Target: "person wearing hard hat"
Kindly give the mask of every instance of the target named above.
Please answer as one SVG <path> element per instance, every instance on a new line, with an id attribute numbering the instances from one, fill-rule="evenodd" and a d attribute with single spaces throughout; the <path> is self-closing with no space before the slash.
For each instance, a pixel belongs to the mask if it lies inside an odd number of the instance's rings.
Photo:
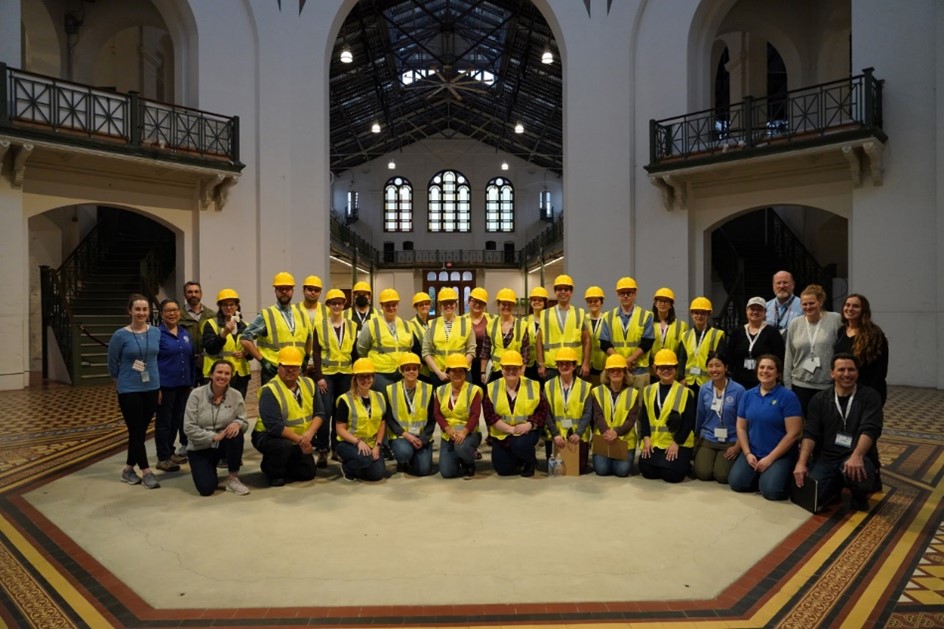
<path id="1" fill-rule="evenodd" d="M 296 480 L 305 481 L 314 479 L 316 471 L 316 462 L 314 458 L 314 437 L 325 419 L 320 396 L 316 394 L 316 384 L 309 378 L 301 375 L 304 358 L 301 348 L 287 345 L 279 350 L 276 357 L 277 375 L 259 389 L 258 398 L 259 417 L 251 436 L 252 444 L 262 454 L 261 469 L 271 487 L 279 487 Z"/>
<path id="2" fill-rule="evenodd" d="M 424 337 L 430 321 L 431 298 L 429 294 L 424 292 L 416 292 L 412 299 L 412 305 L 417 314 L 408 321 L 414 336 L 414 348 L 419 347 L 421 352 Z M 421 361 L 419 377 L 422 382 L 432 383 L 430 377 L 431 372 L 425 361 Z"/>
<path id="3" fill-rule="evenodd" d="M 347 300 L 343 291 L 333 288 L 327 291 L 324 301 L 327 312 L 315 327 L 314 331 L 321 351 L 322 378 L 316 382 L 323 401 L 326 420 L 317 433 L 315 441 L 318 467 L 326 467 L 329 449 L 334 456 L 337 443 L 332 419 L 338 397 L 350 389 L 353 363 L 356 358 L 356 325 L 353 321 L 344 317 L 344 308 Z"/>
<path id="4" fill-rule="evenodd" d="M 303 300 L 301 305 L 307 312 L 312 326 L 314 327 L 325 316 L 326 312 L 324 305 L 319 301 L 323 289 L 323 285 L 320 277 L 316 275 L 308 275 L 303 282 Z"/>
<path id="5" fill-rule="evenodd" d="M 618 477 L 627 477 L 632 474 L 637 440 L 637 420 L 639 413 L 639 393 L 632 385 L 629 370 L 624 357 L 619 354 L 611 354 L 606 361 L 601 379 L 601 384 L 593 388 L 590 394 L 590 420 L 593 426 L 594 443 L 601 439 L 605 444 L 605 449 L 595 445 L 592 455 L 592 465 L 596 474 L 600 476 L 614 475 Z M 615 453 L 626 449 L 625 457 Z"/>
<path id="6" fill-rule="evenodd" d="M 353 378 L 350 390 L 338 398 L 334 419 L 336 427 L 337 453 L 341 460 L 343 479 L 351 481 L 363 480 L 372 482 L 382 480 L 385 476 L 385 465 L 381 450 L 385 432 L 384 416 L 388 413 L 385 396 L 373 389 L 375 370 L 371 358 L 360 358 L 353 364 Z"/>
<path id="7" fill-rule="evenodd" d="M 398 370 L 400 358 L 403 353 L 413 351 L 414 337 L 410 328 L 398 315 L 399 293 L 390 287 L 381 291 L 379 299 L 383 314 L 379 317 L 372 317 L 361 330 L 357 338 L 357 351 L 359 356 L 370 358 L 375 370 L 373 382 L 374 390 L 383 393 L 387 385 L 399 380 L 401 376 Z"/>
<path id="8" fill-rule="evenodd" d="M 228 360 L 233 366 L 234 371 L 228 385 L 246 398 L 251 374 L 247 353 L 238 339 L 247 327 L 239 312 L 240 299 L 238 293 L 230 288 L 224 288 L 218 292 L 216 300 L 219 313 L 202 326 L 202 341 L 205 355 L 204 366 L 204 378 L 209 379 L 210 369 L 214 361 L 221 358 Z"/>
<path id="9" fill-rule="evenodd" d="M 293 276 L 286 272 L 278 272 L 272 280 L 277 303 L 261 311 L 240 335 L 240 341 L 245 351 L 261 363 L 260 381 L 263 386 L 276 376 L 278 364 L 278 352 L 284 347 L 297 347 L 304 353 L 312 354 L 312 337 L 307 312 L 298 304 L 292 305 L 295 281 Z M 313 353 L 316 373 L 320 375 L 320 351 Z"/>
<path id="10" fill-rule="evenodd" d="M 656 353 L 662 349 L 669 349 L 678 354 L 681 336 L 688 330 L 688 324 L 683 320 L 677 318 L 674 306 L 675 300 L 674 291 L 666 287 L 661 287 L 655 291 L 653 299 L 654 327 L 654 341 L 649 355 L 654 357 Z M 656 376 L 654 366 L 650 365 L 650 374 Z"/>
<path id="11" fill-rule="evenodd" d="M 499 314 L 490 321 L 483 347 L 480 362 L 482 376 L 481 380 L 484 384 L 498 379 L 502 376 L 501 365 L 501 357 L 505 351 L 516 351 L 520 353 L 527 365 L 530 349 L 530 338 L 527 322 L 514 316 L 514 309 L 518 298 L 512 289 L 504 288 L 498 291 L 496 298 Z"/>
<path id="12" fill-rule="evenodd" d="M 724 353 L 726 346 L 725 334 L 722 330 L 710 327 L 709 320 L 712 309 L 712 303 L 704 296 L 692 300 L 690 307 L 692 325 L 681 337 L 678 356 L 680 368 L 685 383 L 692 391 L 693 395 L 697 396 L 699 388 L 710 380 L 707 371 L 707 357 L 709 352 Z"/>
<path id="13" fill-rule="evenodd" d="M 488 326 L 492 318 L 487 312 L 488 292 L 479 286 L 470 291 L 468 312 L 463 316 L 469 319 L 472 329 L 472 334 L 476 344 L 474 356 L 470 366 L 471 381 L 475 383 L 483 383 L 483 358 L 484 346 L 488 331 Z"/>
<path id="14" fill-rule="evenodd" d="M 685 479 L 691 466 L 696 412 L 695 395 L 676 379 L 679 361 L 673 351 L 663 349 L 653 358 L 660 382 L 647 386 L 643 393 L 643 409 L 639 417 L 640 434 L 643 440 L 643 447 L 639 464 L 640 471 L 645 478 L 662 480 L 672 483 L 678 483 Z"/>
<path id="15" fill-rule="evenodd" d="M 654 342 L 653 313 L 635 304 L 638 287 L 636 281 L 631 277 L 623 277 L 617 281 L 616 288 L 619 305 L 606 315 L 600 335 L 601 349 L 609 355 L 618 354 L 625 357 L 632 381 L 632 385 L 638 392 L 649 384 L 649 353 Z"/>
<path id="16" fill-rule="evenodd" d="M 548 379 L 557 375 L 555 364 L 556 351 L 562 347 L 571 347 L 577 351 L 580 362 L 580 377 L 589 378 L 591 353 L 590 336 L 585 309 L 571 305 L 574 286 L 572 278 L 568 275 L 563 274 L 555 277 L 554 288 L 558 303 L 551 308 L 542 311 L 539 324 L 540 332 L 536 337 L 538 373 L 541 379 Z"/>
<path id="17" fill-rule="evenodd" d="M 514 350 L 506 350 L 501 357 L 502 378 L 491 383 L 486 388 L 487 394 L 483 401 L 483 415 L 489 431 L 488 441 L 492 447 L 492 464 L 497 474 L 503 476 L 519 474 L 523 477 L 533 477 L 536 469 L 536 446 L 548 414 L 548 405 L 542 394 L 539 382 L 522 377 L 521 372 L 525 366 L 520 353 Z"/>
<path id="18" fill-rule="evenodd" d="M 429 476 L 432 472 L 433 436 L 436 424 L 432 410 L 433 386 L 419 380 L 421 360 L 414 352 L 408 352 L 401 355 L 400 366 L 402 378 L 399 382 L 387 385 L 385 392 L 389 411 L 386 420 L 390 447 L 397 464 L 397 470 L 407 472 L 416 476 Z"/>
<path id="19" fill-rule="evenodd" d="M 571 444 L 579 447 L 580 475 L 591 471 L 588 465 L 590 440 L 591 408 L 589 398 L 592 386 L 585 380 L 576 378 L 577 352 L 571 348 L 563 348 L 558 351 L 556 360 L 558 376 L 547 381 L 544 385 L 544 395 L 548 402 L 549 410 L 546 434 L 546 454 L 549 460 L 551 453 L 551 443 L 558 451 Z"/>
<path id="20" fill-rule="evenodd" d="M 594 385 L 599 384 L 601 372 L 604 368 L 607 355 L 605 351 L 601 348 L 600 335 L 603 329 L 603 323 L 605 316 L 602 309 L 606 294 L 600 286 L 590 286 L 585 290 L 584 298 L 587 305 L 588 321 L 591 339 L 591 371 L 590 382 Z"/>
<path id="21" fill-rule="evenodd" d="M 431 377 L 436 379 L 431 383 L 436 386 L 449 383 L 453 380 L 446 372 L 446 357 L 455 354 L 465 354 L 468 367 L 476 353 L 475 340 L 473 336 L 469 319 L 465 317 L 457 317 L 458 297 L 456 290 L 448 286 L 440 289 L 437 299 L 440 316 L 432 320 L 425 334 L 421 349 L 421 355 L 431 372 Z"/>
<path id="22" fill-rule="evenodd" d="M 539 333 L 541 313 L 547 306 L 549 296 L 547 290 L 542 286 L 537 286 L 530 291 L 529 296 L 530 313 L 525 319 L 529 336 L 531 343 L 531 348 L 526 357 L 526 366 L 525 373 L 526 377 L 543 382 L 545 380 L 538 374 L 538 367 L 536 359 L 537 353 L 535 349 Z"/>
<path id="23" fill-rule="evenodd" d="M 441 430 L 439 462 L 440 473 L 443 478 L 470 477 L 474 475 L 476 470 L 475 463 L 477 449 L 483 439 L 479 430 L 479 421 L 483 396 L 481 388 L 468 382 L 468 354 L 454 353 L 445 357 L 444 366 L 449 382 L 437 387 L 433 399 L 433 411 L 434 417 Z"/>
<path id="24" fill-rule="evenodd" d="M 354 321 L 358 334 L 359 334 L 365 323 L 370 319 L 381 314 L 379 310 L 371 306 L 371 302 L 372 292 L 369 284 L 364 281 L 357 281 L 352 288 L 352 305 L 345 313 L 346 318 Z"/>

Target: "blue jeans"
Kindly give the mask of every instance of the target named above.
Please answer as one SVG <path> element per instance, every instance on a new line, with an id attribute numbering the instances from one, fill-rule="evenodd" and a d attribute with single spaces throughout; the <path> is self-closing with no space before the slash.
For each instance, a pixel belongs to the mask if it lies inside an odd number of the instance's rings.
<path id="1" fill-rule="evenodd" d="M 742 452 L 735 461 L 728 478 L 729 485 L 736 492 L 753 492 L 759 490 L 763 497 L 769 500 L 786 500 L 789 495 L 788 483 L 792 477 L 792 473 L 795 462 L 795 452 L 791 452 L 779 458 L 764 472 L 760 473 L 751 468 Z"/>
<path id="2" fill-rule="evenodd" d="M 876 478 L 876 469 L 874 463 L 867 457 L 863 458 L 866 475 L 865 481 L 857 482 L 850 479 L 842 472 L 842 466 L 848 458 L 847 456 L 840 459 L 828 460 L 817 460 L 809 469 L 809 476 L 818 482 L 818 496 L 820 505 L 826 505 L 841 494 L 843 487 L 849 487 L 853 495 L 864 497 L 874 490 Z"/>
<path id="3" fill-rule="evenodd" d="M 631 475 L 633 470 L 633 454 L 635 453 L 630 452 L 626 460 L 619 460 L 596 454 L 592 454 L 592 465 L 596 474 L 600 476 L 605 476 L 614 475 L 618 477 L 627 477 Z"/>
<path id="4" fill-rule="evenodd" d="M 365 455 L 360 454 L 356 445 L 346 442 L 339 442 L 335 448 L 342 462 L 342 467 L 346 476 L 368 481 L 378 481 L 384 478 L 385 474 L 384 460 L 382 456 L 374 461 L 372 454 Z"/>
<path id="5" fill-rule="evenodd" d="M 411 474 L 417 476 L 429 476 L 432 472 L 432 459 L 433 449 L 432 442 L 428 442 L 418 449 L 415 449 L 406 439 L 400 438 L 393 438 L 389 443 L 392 452 L 398 464 L 406 465 Z"/>
<path id="6" fill-rule="evenodd" d="M 464 475 L 466 469 L 474 467 L 475 463 L 475 452 L 480 444 L 482 439 L 481 433 L 475 432 L 468 435 L 461 445 L 455 446 L 452 442 L 445 439 L 440 440 L 439 467 L 442 478 L 456 478 Z"/>
<path id="7" fill-rule="evenodd" d="M 498 475 L 507 476 L 521 473 L 523 466 L 529 466 L 533 469 L 536 465 L 537 460 L 535 450 L 540 433 L 535 430 L 520 436 L 507 436 L 504 440 L 492 439 L 492 465 Z"/>

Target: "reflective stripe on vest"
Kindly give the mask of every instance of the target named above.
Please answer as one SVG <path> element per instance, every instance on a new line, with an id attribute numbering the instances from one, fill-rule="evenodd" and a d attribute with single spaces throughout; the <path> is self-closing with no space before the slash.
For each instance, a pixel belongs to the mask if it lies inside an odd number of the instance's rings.
<path id="1" fill-rule="evenodd" d="M 455 353 L 466 354 L 466 342 L 469 334 L 468 319 L 461 317 L 453 318 L 451 335 L 447 339 L 445 333 L 445 325 L 441 318 L 434 319 L 430 324 L 432 334 L 433 356 L 439 370 L 445 370 L 445 359 L 447 355 Z M 457 335 L 456 331 L 456 323 L 460 328 Z"/>
<path id="2" fill-rule="evenodd" d="M 536 381 L 525 378 L 520 378 L 517 395 L 512 409 L 508 399 L 506 385 L 504 377 L 494 381 L 488 385 L 488 395 L 496 413 L 506 423 L 513 426 L 528 421 L 540 402 L 540 390 L 539 385 Z M 489 427 L 489 432 L 492 437 L 501 440 L 508 438 L 508 434 L 500 432 L 493 427 Z"/>
<path id="3" fill-rule="evenodd" d="M 440 386 L 436 390 L 436 394 L 440 407 L 440 411 L 448 425 L 458 430 L 464 428 L 470 418 L 471 407 L 475 394 L 480 388 L 465 381 L 460 390 L 454 407 L 450 409 L 449 404 L 453 387 L 450 382 Z M 442 431 L 442 439 L 450 441 L 449 435 Z M 475 431 L 479 430 L 476 426 Z"/>
<path id="4" fill-rule="evenodd" d="M 289 327 L 278 306 L 272 306 L 263 310 L 262 315 L 266 328 L 266 335 L 256 338 L 256 346 L 264 359 L 271 364 L 278 365 L 278 352 L 281 348 L 292 346 L 300 348 L 304 354 L 310 329 L 308 323 L 307 311 L 300 311 L 296 304 L 289 309 L 295 322 L 294 333 Z"/>
<path id="5" fill-rule="evenodd" d="M 339 399 L 344 399 L 347 404 L 349 411 L 347 426 L 349 432 L 366 443 L 372 448 L 377 444 L 377 438 L 386 408 L 385 397 L 372 389 L 369 393 L 370 405 L 370 410 L 369 414 L 360 397 L 349 392 L 342 394 Z M 336 437 L 337 441 L 344 441 L 339 433 Z"/>
<path id="6" fill-rule="evenodd" d="M 679 319 L 677 319 L 667 326 L 665 341 L 663 342 L 660 323 L 653 321 L 655 339 L 650 354 L 653 358 L 657 352 L 662 349 L 669 349 L 678 354 L 678 348 L 682 337 L 688 329 L 687 323 Z"/>
<path id="7" fill-rule="evenodd" d="M 710 351 L 714 351 L 724 336 L 724 332 L 716 328 L 708 328 L 705 332 L 700 348 L 697 344 L 698 338 L 697 330 L 690 328 L 681 339 L 686 351 L 686 372 L 683 377 L 687 385 L 695 384 L 700 386 L 710 379 L 707 373 L 707 356 Z M 693 367 L 698 368 L 701 372 L 697 374 L 689 372 Z"/>
<path id="8" fill-rule="evenodd" d="M 555 307 L 541 311 L 541 324 L 545 367 L 554 368 L 556 364 L 556 350 L 567 346 L 576 350 L 578 357 L 578 364 L 582 363 L 583 355 L 582 333 L 586 315 L 583 308 L 569 306 L 565 321 L 564 330 L 560 330 L 559 324 L 556 313 L 559 309 Z M 569 316 L 573 310 L 575 317 Z"/>
<path id="9" fill-rule="evenodd" d="M 610 329 L 610 339 L 616 353 L 628 358 L 639 346 L 646 324 L 651 322 L 653 317 L 652 313 L 635 305 L 630 316 L 625 332 L 620 314 L 621 308 L 617 307 L 607 315 L 608 319 L 607 323 Z M 648 353 L 642 355 L 636 362 L 636 367 L 647 367 L 649 363 Z"/>
<path id="10" fill-rule="evenodd" d="M 600 349 L 600 334 L 603 328 L 603 323 L 607 315 L 604 314 L 600 319 L 594 320 L 588 315 L 587 319 L 589 330 L 591 337 L 591 368 L 601 371 L 605 368 L 605 362 L 608 354 Z M 596 326 L 594 329 L 594 321 L 597 321 Z"/>
<path id="11" fill-rule="evenodd" d="M 659 383 L 648 385 L 644 390 L 644 401 L 649 417 L 651 434 L 650 439 L 651 446 L 666 450 L 672 443 L 674 438 L 667 424 L 670 412 L 675 411 L 680 414 L 684 413 L 689 396 L 689 389 L 681 383 L 676 381 L 672 386 L 660 410 L 659 416 L 653 420 Z M 685 447 L 694 447 L 694 435 L 692 431 L 685 442 L 679 445 Z"/>
<path id="12" fill-rule="evenodd" d="M 229 334 L 224 340 L 224 344 L 220 353 L 216 355 L 209 354 L 204 348 L 203 376 L 208 378 L 212 366 L 215 360 L 222 358 L 233 364 L 235 374 L 241 376 L 251 375 L 250 364 L 246 358 L 236 358 L 232 355 L 237 351 L 246 352 L 238 340 L 238 334 Z M 215 334 L 220 335 L 220 327 L 216 318 L 206 320 L 213 330 Z M 202 330 L 199 331 L 202 337 Z"/>
<path id="13" fill-rule="evenodd" d="M 623 424 L 628 414 L 636 403 L 638 398 L 638 391 L 630 386 L 625 387 L 618 395 L 614 405 L 610 387 L 602 384 L 593 389 L 592 394 L 602 410 L 606 425 L 614 430 Z M 635 424 L 628 433 L 618 438 L 627 443 L 627 449 L 631 450 L 635 449 L 637 437 Z M 593 434 L 602 434 L 595 426 Z"/>
<path id="14" fill-rule="evenodd" d="M 298 384 L 301 395 L 301 404 L 297 401 L 293 392 L 284 384 L 280 378 L 276 377 L 269 381 L 260 391 L 259 397 L 267 390 L 274 395 L 280 407 L 282 417 L 286 426 L 292 429 L 296 434 L 301 435 L 306 431 L 311 424 L 314 411 L 314 404 L 315 386 L 312 380 L 306 377 L 299 377 Z M 259 432 L 265 432 L 264 424 L 260 416 L 256 423 L 254 431 Z"/>
<path id="15" fill-rule="evenodd" d="M 408 323 L 416 340 L 421 347 L 427 330 L 429 326 L 428 322 L 424 324 L 418 317 L 420 315 L 416 315 L 413 319 L 410 319 Z M 426 376 L 430 375 L 431 371 L 425 361 L 421 359 L 420 374 Z"/>
<path id="16" fill-rule="evenodd" d="M 500 359 L 504 352 L 510 350 L 518 351 L 520 353 L 526 326 L 520 319 L 516 318 L 513 325 L 513 331 L 511 343 L 506 348 L 504 344 L 502 330 L 502 322 L 500 317 L 494 317 L 489 327 L 487 334 L 491 343 L 491 356 L 493 364 L 493 372 L 497 372 L 501 371 Z"/>
<path id="17" fill-rule="evenodd" d="M 393 384 L 387 385 L 386 390 L 387 397 L 390 401 L 391 411 L 394 418 L 407 433 L 419 435 L 425 427 L 428 420 L 428 406 L 433 390 L 432 385 L 422 382 L 417 382 L 413 400 L 413 411 L 411 415 L 407 401 L 405 389 L 402 381 Z"/>
<path id="18" fill-rule="evenodd" d="M 356 338 L 356 326 L 353 321 L 342 319 L 344 330 L 343 340 L 339 346 L 338 338 L 328 317 L 321 320 L 317 330 L 318 337 L 322 355 L 322 371 L 324 375 L 333 375 L 339 373 L 351 373 L 353 348 Z"/>
<path id="19" fill-rule="evenodd" d="M 408 351 L 412 348 L 413 340 L 412 334 L 401 318 L 396 317 L 394 324 L 397 330 L 397 337 L 391 335 L 387 321 L 378 317 L 370 320 L 371 344 L 367 356 L 373 361 L 376 371 L 380 373 L 387 373 L 396 372 L 399 366 L 400 354 Z"/>
<path id="20" fill-rule="evenodd" d="M 575 377 L 571 385 L 571 390 L 565 405 L 561 391 L 560 377 L 558 376 L 545 383 L 544 390 L 552 416 L 559 425 L 562 419 L 571 419 L 575 431 L 584 411 L 586 400 L 591 391 L 590 384 L 584 380 Z M 588 430 L 580 437 L 585 441 L 589 441 L 590 431 Z M 550 430 L 546 428 L 545 433 L 546 438 L 551 438 Z M 562 434 L 566 434 L 566 430 L 562 430 Z"/>

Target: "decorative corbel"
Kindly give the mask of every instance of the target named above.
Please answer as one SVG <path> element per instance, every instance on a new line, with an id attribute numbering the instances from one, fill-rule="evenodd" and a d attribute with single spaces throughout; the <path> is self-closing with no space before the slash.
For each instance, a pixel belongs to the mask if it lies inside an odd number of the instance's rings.
<path id="1" fill-rule="evenodd" d="M 25 168 L 26 162 L 31 152 L 33 151 L 34 145 L 30 144 L 18 144 L 14 154 L 12 172 L 12 179 L 13 187 L 17 188 L 21 188 L 25 174 Z"/>
<path id="2" fill-rule="evenodd" d="M 861 187 L 862 181 L 861 173 L 862 165 L 858 152 L 850 145 L 844 145 L 840 148 L 843 154 L 849 164 L 851 180 L 854 188 L 858 188 Z"/>
<path id="3" fill-rule="evenodd" d="M 225 178 L 221 173 L 204 179 L 200 182 L 199 197 L 200 210 L 207 210 L 212 202 L 214 201 L 216 188 Z"/>
<path id="4" fill-rule="evenodd" d="M 687 192 L 685 182 L 681 181 L 670 175 L 664 175 L 662 178 L 666 185 L 672 187 L 675 204 L 681 209 L 687 209 Z"/>
<path id="5" fill-rule="evenodd" d="M 871 179 L 873 186 L 881 186 L 883 183 L 883 177 L 884 173 L 883 160 L 884 144 L 880 142 L 871 141 L 863 144 L 862 147 L 865 154 L 869 159 Z"/>
<path id="6" fill-rule="evenodd" d="M 673 209 L 673 199 L 672 197 L 673 193 L 672 188 L 665 183 L 659 176 L 654 175 L 650 175 L 649 178 L 651 184 L 658 188 L 661 194 L 663 204 L 666 209 L 670 211 Z"/>
<path id="7" fill-rule="evenodd" d="M 216 204 L 216 211 L 222 211 L 228 199 L 229 190 L 239 182 L 239 175 L 232 175 L 230 176 L 226 176 L 222 182 L 217 185 L 214 197 Z"/>

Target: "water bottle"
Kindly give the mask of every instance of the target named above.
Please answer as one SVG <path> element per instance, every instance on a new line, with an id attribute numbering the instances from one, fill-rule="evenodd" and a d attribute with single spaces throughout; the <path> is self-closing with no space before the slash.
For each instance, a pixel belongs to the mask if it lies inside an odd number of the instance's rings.
<path id="1" fill-rule="evenodd" d="M 549 478 L 555 478 L 559 476 L 558 471 L 558 462 L 557 457 L 552 455 L 548 460 L 548 474 Z"/>
<path id="2" fill-rule="evenodd" d="M 565 474 L 565 465 L 562 458 L 561 453 L 555 454 L 557 477 L 563 477 Z"/>

